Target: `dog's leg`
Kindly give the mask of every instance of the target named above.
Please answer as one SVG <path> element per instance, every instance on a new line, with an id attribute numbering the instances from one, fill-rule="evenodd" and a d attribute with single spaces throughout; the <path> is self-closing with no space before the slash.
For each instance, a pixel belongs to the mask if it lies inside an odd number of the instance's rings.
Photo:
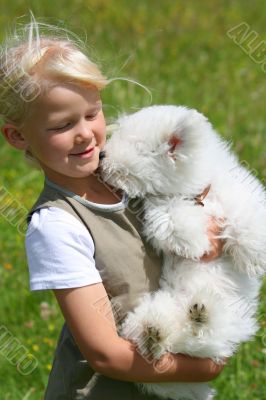
<path id="1" fill-rule="evenodd" d="M 140 353 L 150 361 L 160 358 L 168 349 L 170 344 L 169 340 L 171 333 L 175 330 L 177 331 L 180 325 L 178 311 L 176 304 L 170 293 L 160 290 L 154 294 L 149 294 L 144 297 L 134 311 L 129 313 L 122 325 L 120 332 L 123 337 L 134 342 L 137 346 Z"/>
<path id="2" fill-rule="evenodd" d="M 212 389 L 205 383 L 173 383 L 152 383 L 138 384 L 140 390 L 146 393 L 154 394 L 163 399 L 170 400 L 210 400 L 214 399 L 216 391 Z"/>
<path id="3" fill-rule="evenodd" d="M 209 217 L 202 207 L 195 205 L 193 201 L 183 200 L 174 198 L 167 201 L 156 198 L 150 198 L 145 203 L 145 215 L 144 234 L 151 242 L 155 249 L 168 253 L 173 253 L 180 256 L 197 260 L 210 250 L 210 245 L 207 230 Z"/>
<path id="4" fill-rule="evenodd" d="M 224 210 L 225 216 L 224 224 L 222 222 L 223 232 L 223 237 L 225 241 L 224 251 L 230 254 L 237 269 L 252 276 L 261 275 L 266 274 L 266 195 L 264 189 L 257 179 L 241 166 L 237 166 L 231 173 L 227 180 L 220 180 L 216 189 Z"/>

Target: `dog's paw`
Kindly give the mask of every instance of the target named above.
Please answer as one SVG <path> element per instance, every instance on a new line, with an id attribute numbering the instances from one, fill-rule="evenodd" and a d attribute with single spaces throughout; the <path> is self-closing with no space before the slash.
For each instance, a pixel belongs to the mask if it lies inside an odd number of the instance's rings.
<path id="1" fill-rule="evenodd" d="M 207 229 L 197 227 L 192 232 L 190 228 L 184 230 L 178 234 L 177 232 L 172 232 L 167 241 L 158 240 L 157 236 L 149 240 L 155 249 L 160 249 L 167 253 L 174 254 L 188 259 L 192 259 L 196 261 L 200 260 L 203 255 L 209 253 L 211 250 L 211 246 L 207 232 Z"/>
<path id="2" fill-rule="evenodd" d="M 143 327 L 143 330 L 141 340 L 139 345 L 139 349 L 142 355 L 146 357 L 153 358 L 160 358 L 160 357 L 165 351 L 165 350 L 162 344 L 164 340 L 164 336 L 162 331 L 157 327 L 149 325 Z"/>
<path id="3" fill-rule="evenodd" d="M 208 230 L 209 216 L 202 207 L 197 206 L 192 202 L 177 199 L 173 199 L 166 204 L 147 204 L 145 210 L 145 218 L 143 232 L 146 237 L 151 243 L 155 249 L 168 253 L 173 253 L 179 256 L 199 260 L 204 254 L 210 251 L 210 245 L 208 235 Z"/>
<path id="4" fill-rule="evenodd" d="M 194 230 L 194 235 L 179 242 L 179 244 L 173 245 L 172 253 L 176 254 L 187 259 L 191 259 L 197 261 L 199 261 L 204 255 L 208 254 L 211 250 L 211 244 L 207 233 L 203 230 L 199 231 L 196 236 Z"/>
<path id="5" fill-rule="evenodd" d="M 174 222 L 172 230 L 168 240 L 168 245 L 172 253 L 176 254 L 183 257 L 195 260 L 199 260 L 202 256 L 211 250 L 211 246 L 208 235 L 208 229 L 209 217 L 202 211 L 201 207 L 191 206 L 187 206 L 184 210 L 184 214 L 182 218 L 177 219 L 172 216 Z"/>
<path id="6" fill-rule="evenodd" d="M 201 325 L 207 323 L 208 319 L 208 315 L 207 310 L 204 304 L 202 303 L 196 303 L 192 305 L 189 310 L 189 317 L 192 322 L 198 325 Z"/>
<path id="7" fill-rule="evenodd" d="M 204 255 L 208 254 L 211 250 L 211 245 L 209 241 L 209 239 L 207 235 L 204 236 L 206 237 L 202 237 L 201 243 L 197 242 L 198 243 L 191 243 L 187 246 L 185 246 L 181 248 L 180 255 L 185 258 L 191 259 L 197 261 L 199 261 Z"/>

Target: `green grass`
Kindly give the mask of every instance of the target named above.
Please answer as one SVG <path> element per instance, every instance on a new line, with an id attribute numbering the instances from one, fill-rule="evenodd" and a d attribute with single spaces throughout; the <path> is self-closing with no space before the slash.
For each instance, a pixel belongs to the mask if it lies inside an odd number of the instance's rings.
<path id="1" fill-rule="evenodd" d="M 207 115 L 219 132 L 233 143 L 233 147 L 241 159 L 250 166 L 261 179 L 266 178 L 266 133 L 264 109 L 266 88 L 265 83 L 266 76 L 260 65 L 256 63 L 228 37 L 227 31 L 243 21 L 258 33 L 258 42 L 266 39 L 264 11 L 265 5 L 263 0 L 245 0 L 231 1 L 227 0 L 201 1 L 144 0 L 140 1 L 126 0 L 64 0 L 58 3 L 47 0 L 37 3 L 29 1 L 13 0 L 0 2 L 0 38 L 9 30 L 16 17 L 26 14 L 31 7 L 37 18 L 45 17 L 47 22 L 55 23 L 65 21 L 70 29 L 86 39 L 92 56 L 100 62 L 105 73 L 110 77 L 129 77 L 147 86 L 152 91 L 152 103 L 184 104 L 198 109 Z M 2 216 L 0 220 L 0 286 L 1 292 L 0 327 L 4 326 L 38 359 L 38 366 L 30 375 L 23 375 L 3 356 L 0 341 L 0 400 L 41 400 L 46 383 L 58 334 L 62 323 L 62 318 L 52 294 L 48 292 L 29 293 L 28 276 L 23 244 L 23 235 Z M 216 400 L 261 400 L 266 399 L 265 373 L 266 323 L 265 311 L 266 284 L 261 291 L 261 305 L 259 315 L 261 329 L 254 341 L 243 345 L 236 356 L 232 357 L 223 372 L 214 383 L 219 393 Z M 1 137 L 0 142 L 1 188 L 5 188 L 22 207 L 30 208 L 42 186 L 42 175 L 25 164 L 23 155 L 8 147 Z M 106 116 L 110 122 L 119 113 L 133 110 L 151 103 L 150 95 L 138 86 L 121 81 L 115 81 L 103 93 Z M 55 310 L 45 321 L 40 314 L 40 303 L 47 301 Z"/>

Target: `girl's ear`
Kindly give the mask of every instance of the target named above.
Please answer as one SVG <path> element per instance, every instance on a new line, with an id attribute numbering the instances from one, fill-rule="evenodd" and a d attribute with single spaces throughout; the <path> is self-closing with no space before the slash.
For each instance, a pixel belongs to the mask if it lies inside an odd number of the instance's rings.
<path id="1" fill-rule="evenodd" d="M 20 150 L 26 150 L 28 146 L 28 142 L 27 141 L 15 125 L 9 124 L 4 124 L 1 129 L 3 135 L 8 143 L 12 146 Z"/>

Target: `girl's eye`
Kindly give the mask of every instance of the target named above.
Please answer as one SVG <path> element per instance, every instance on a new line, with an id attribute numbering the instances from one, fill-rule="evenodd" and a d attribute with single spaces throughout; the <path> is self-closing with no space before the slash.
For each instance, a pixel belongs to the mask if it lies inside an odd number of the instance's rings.
<path id="1" fill-rule="evenodd" d="M 90 114 L 86 116 L 86 119 L 89 120 L 94 120 L 96 118 L 97 114 L 98 113 L 94 114 Z"/>
<path id="2" fill-rule="evenodd" d="M 49 127 L 48 131 L 61 131 L 67 129 L 71 124 L 72 123 L 67 123 L 61 126 L 50 128 Z"/>

